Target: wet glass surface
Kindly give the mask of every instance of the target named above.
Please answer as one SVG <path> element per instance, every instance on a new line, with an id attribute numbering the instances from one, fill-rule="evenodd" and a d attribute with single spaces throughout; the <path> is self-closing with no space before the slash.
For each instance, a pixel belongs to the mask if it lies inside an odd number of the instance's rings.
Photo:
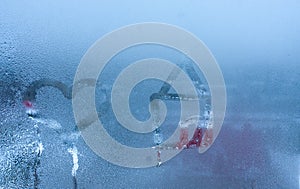
<path id="1" fill-rule="evenodd" d="M 0 176 L 0 188 L 236 188 L 299 188 L 300 180 L 300 62 L 299 11 L 300 5 L 298 1 L 272 1 L 246 3 L 235 1 L 229 2 L 207 1 L 158 1 L 150 2 L 128 1 L 122 5 L 115 1 L 93 2 L 89 4 L 84 1 L 73 3 L 67 1 L 61 2 L 46 1 L 42 3 L 31 1 L 3 1 L 0 6 Z M 158 167 L 139 169 L 126 168 L 113 165 L 95 154 L 85 143 L 77 128 L 74 117 L 68 88 L 72 86 L 75 73 L 83 55 L 94 42 L 105 34 L 125 25 L 146 21 L 162 22 L 176 25 L 190 31 L 207 45 L 217 60 L 224 77 L 227 93 L 227 106 L 225 119 L 220 133 L 214 144 L 207 152 L 200 155 L 195 147 L 183 150 L 179 155 Z M 110 103 L 110 93 L 113 82 L 122 68 L 139 59 L 153 56 L 167 59 L 185 68 L 184 64 L 193 64 L 189 59 L 168 48 L 143 46 L 136 49 L 130 49 L 111 60 L 104 73 L 97 79 L 96 106 L 101 120 L 105 123 L 108 133 L 121 143 L 135 147 L 153 146 L 153 133 L 141 135 L 136 133 L 129 132 L 119 124 L 113 115 Z M 138 119 L 143 120 L 149 117 L 148 101 L 151 94 L 160 90 L 163 82 L 155 80 L 150 80 L 135 86 L 130 98 L 132 112 Z M 61 82 L 66 88 L 65 93 L 54 87 L 41 87 L 36 92 L 33 106 L 37 111 L 37 115 L 33 118 L 25 113 L 30 104 L 23 104 L 24 95 L 33 82 L 39 81 L 45 78 Z M 176 101 L 167 101 L 168 116 L 159 134 L 163 135 L 164 139 L 168 138 L 178 125 L 180 104 Z M 197 74 L 203 77 L 198 69 Z"/>

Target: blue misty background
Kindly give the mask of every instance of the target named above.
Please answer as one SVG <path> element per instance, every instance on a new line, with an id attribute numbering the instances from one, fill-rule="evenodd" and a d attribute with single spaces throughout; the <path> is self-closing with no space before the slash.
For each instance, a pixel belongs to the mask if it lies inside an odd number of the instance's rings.
<path id="1" fill-rule="evenodd" d="M 31 82 L 41 78 L 54 78 L 71 85 L 78 65 L 85 52 L 98 38 L 111 31 L 128 24 L 152 21 L 177 25 L 193 33 L 207 45 L 217 60 L 223 73 L 227 89 L 227 108 L 225 120 L 220 135 L 210 150 L 204 154 L 198 154 L 196 149 L 186 150 L 158 168 L 138 169 L 129 169 L 113 165 L 98 157 L 87 147 L 82 139 L 66 139 L 76 128 L 73 116 L 71 101 L 64 98 L 58 90 L 51 88 L 44 88 L 39 91 L 36 103 L 39 109 L 40 116 L 48 120 L 55 120 L 63 126 L 63 132 L 58 132 L 49 127 L 49 123 L 40 123 L 41 137 L 44 147 L 39 170 L 40 188 L 73 188 L 71 173 L 73 159 L 66 149 L 72 144 L 76 145 L 80 154 L 77 174 L 78 188 L 142 188 L 186 188 L 299 188 L 300 170 L 300 86 L 299 82 L 300 76 L 300 28 L 299 15 L 300 2 L 295 0 L 279 1 L 194 1 L 80 1 L 3 1 L 0 5 L 0 90 L 1 172 L 0 187 L 23 188 L 32 188 L 32 175 L 28 167 L 33 156 L 28 145 L 37 138 L 34 129 L 34 122 L 26 116 L 21 104 L 21 94 Z M 126 143 L 127 135 L 108 127 L 114 137 Z M 112 125 L 118 124 L 107 115 L 103 119 Z M 102 77 L 107 78 L 113 73 L 113 68 Z M 147 146 L 147 139 L 152 136 L 140 137 Z M 146 98 L 149 87 L 140 99 Z M 100 102 L 104 97 L 99 93 L 98 97 Z M 127 60 L 136 58 L 133 53 Z M 176 124 L 176 120 L 170 120 L 171 125 Z M 136 89 L 143 90 L 143 84 Z M 143 102 L 136 106 L 143 108 Z M 155 80 L 148 86 L 156 85 Z"/>

